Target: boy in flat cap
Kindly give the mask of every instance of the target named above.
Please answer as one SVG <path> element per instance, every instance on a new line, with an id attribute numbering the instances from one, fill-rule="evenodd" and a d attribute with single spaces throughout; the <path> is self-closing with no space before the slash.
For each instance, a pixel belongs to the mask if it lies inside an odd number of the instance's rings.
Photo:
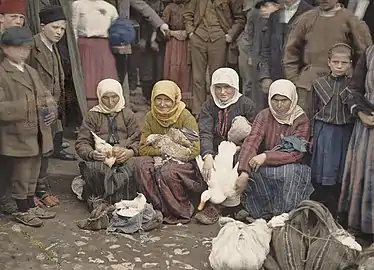
<path id="1" fill-rule="evenodd" d="M 18 221 L 29 226 L 38 227 L 43 224 L 42 219 L 52 218 L 56 215 L 42 208 L 35 206 L 34 199 L 35 190 L 41 164 L 42 155 L 46 155 L 53 151 L 51 124 L 55 121 L 57 113 L 57 106 L 53 98 L 42 82 L 37 71 L 25 63 L 30 53 L 32 41 L 32 33 L 25 27 L 10 27 L 3 32 L 1 40 L 1 47 L 5 55 L 5 59 L 0 65 L 0 119 L 1 123 L 0 136 L 0 155 L 8 160 L 13 188 L 12 195 L 17 205 L 17 212 L 13 214 Z"/>
<path id="2" fill-rule="evenodd" d="M 61 6 L 51 5 L 41 10 L 39 15 L 41 26 L 41 32 L 34 36 L 32 49 L 30 56 L 30 65 L 37 70 L 44 85 L 50 90 L 55 101 L 61 109 L 62 105 L 60 104 L 61 94 L 64 88 L 64 73 L 60 55 L 55 43 L 59 42 L 65 33 L 66 27 L 66 18 Z M 44 205 L 50 207 L 57 205 L 59 201 L 55 196 L 51 196 L 47 191 L 47 180 L 48 158 L 43 156 L 41 169 L 36 190 L 36 202 Z M 63 132 L 61 121 L 58 119 L 55 125 L 52 126 L 52 134 L 54 141 L 54 153 L 65 155 L 67 160 L 73 160 L 75 159 L 74 155 L 69 154 L 62 149 L 62 130 Z"/>
<path id="3" fill-rule="evenodd" d="M 15 26 L 22 27 L 25 23 L 25 11 L 24 0 L 2 0 L 0 6 L 0 34 L 7 28 Z M 0 184 L 1 188 L 0 193 L 0 212 L 7 214 L 11 214 L 17 210 L 16 205 L 14 201 L 11 197 L 11 185 L 9 171 L 6 169 L 8 168 L 7 159 L 4 160 L 0 154 L 0 172 L 2 172 L 0 176 Z M 0 48 L 0 64 L 4 59 L 4 54 Z"/>

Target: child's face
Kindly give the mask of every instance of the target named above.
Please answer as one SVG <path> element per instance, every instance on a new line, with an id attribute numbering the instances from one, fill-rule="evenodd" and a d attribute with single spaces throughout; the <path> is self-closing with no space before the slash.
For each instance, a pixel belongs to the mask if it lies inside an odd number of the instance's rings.
<path id="1" fill-rule="evenodd" d="M 271 2 L 265 2 L 260 8 L 260 16 L 263 18 L 269 18 L 270 14 L 271 14 L 279 9 L 279 5 L 275 3 Z"/>
<path id="2" fill-rule="evenodd" d="M 341 76 L 346 75 L 351 66 L 351 62 L 350 55 L 349 55 L 345 53 L 333 53 L 328 61 L 328 66 L 329 66 L 333 76 Z"/>
<path id="3" fill-rule="evenodd" d="M 27 59 L 30 53 L 31 49 L 31 45 L 23 45 L 19 46 L 4 46 L 2 47 L 3 51 L 7 58 L 14 62 L 19 64 L 24 63 Z"/>

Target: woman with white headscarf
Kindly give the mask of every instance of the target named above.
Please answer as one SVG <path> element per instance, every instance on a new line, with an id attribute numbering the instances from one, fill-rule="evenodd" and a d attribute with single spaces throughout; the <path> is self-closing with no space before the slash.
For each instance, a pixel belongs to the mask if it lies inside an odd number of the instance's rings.
<path id="1" fill-rule="evenodd" d="M 252 218 L 260 218 L 269 219 L 273 216 L 288 212 L 294 208 L 303 200 L 307 200 L 314 190 L 311 183 L 311 169 L 303 163 L 303 158 L 310 135 L 310 122 L 302 108 L 297 105 L 298 99 L 295 85 L 289 80 L 282 79 L 273 82 L 270 87 L 268 101 L 269 108 L 262 110 L 255 118 L 250 135 L 246 138 L 240 150 L 238 171 L 239 175 L 236 185 L 239 193 L 244 192 L 243 206 Z"/>
<path id="2" fill-rule="evenodd" d="M 132 199 L 135 195 L 136 189 L 133 184 L 133 168 L 131 160 L 133 156 L 138 155 L 138 148 L 140 137 L 140 129 L 134 113 L 125 107 L 125 101 L 121 84 L 117 81 L 112 79 L 105 79 L 100 82 L 97 87 L 97 96 L 99 100 L 99 104 L 91 109 L 86 115 L 81 126 L 75 146 L 77 154 L 83 160 L 79 165 L 83 180 L 86 182 L 83 192 L 83 198 L 95 197 L 102 199 L 111 205 L 123 199 Z M 111 145 L 113 146 L 113 154 L 116 159 L 116 163 L 111 168 L 102 162 L 106 159 L 106 155 L 96 150 L 94 138 L 91 131 Z"/>
<path id="3" fill-rule="evenodd" d="M 213 158 L 217 153 L 219 144 L 223 141 L 228 139 L 228 135 L 234 119 L 239 116 L 245 117 L 249 122 L 253 122 L 255 115 L 255 106 L 252 100 L 239 92 L 239 77 L 236 71 L 230 68 L 220 68 L 213 73 L 211 83 L 211 98 L 206 101 L 202 106 L 198 121 L 200 136 L 200 140 L 201 144 L 200 153 L 204 161 L 203 176 L 206 181 L 210 179 L 210 174 L 213 168 Z M 212 204 L 208 204 L 203 211 L 198 213 L 195 217 L 200 223 L 207 224 L 213 224 L 218 220 L 219 214 L 218 208 Z"/>

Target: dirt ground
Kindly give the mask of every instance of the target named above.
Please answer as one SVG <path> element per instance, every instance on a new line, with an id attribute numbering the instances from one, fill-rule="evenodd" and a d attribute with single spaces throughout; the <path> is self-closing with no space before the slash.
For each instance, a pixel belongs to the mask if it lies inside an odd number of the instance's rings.
<path id="1" fill-rule="evenodd" d="M 208 259 L 212 237 L 216 236 L 219 229 L 218 225 L 214 226 L 204 226 L 198 225 L 193 221 L 190 225 L 174 226 L 168 226 L 164 225 L 160 228 L 147 233 L 130 235 L 118 234 L 108 234 L 104 231 L 95 232 L 82 230 L 77 227 L 76 221 L 86 218 L 89 214 L 86 205 L 78 200 L 72 192 L 70 187 L 72 179 L 78 175 L 78 162 L 69 162 L 52 159 L 50 169 L 50 180 L 51 188 L 59 198 L 61 202 L 60 206 L 52 209 L 58 213 L 55 219 L 45 221 L 43 228 L 30 228 L 16 223 L 8 216 L 0 216 L 0 270 L 23 270 L 34 269 L 38 270 L 47 269 L 80 270 L 110 269 L 119 270 L 146 269 L 210 269 Z M 147 108 L 138 91 L 132 98 L 133 102 L 132 107 L 141 121 Z M 74 141 L 70 141 L 71 145 L 68 151 L 73 152 L 73 145 Z"/>
<path id="2" fill-rule="evenodd" d="M 30 228 L 14 222 L 8 217 L 3 216 L 0 220 L 0 269 L 4 270 L 49 269 L 79 270 L 110 269 L 122 270 L 129 269 L 209 269 L 208 259 L 211 240 L 218 232 L 218 226 L 199 226 L 193 223 L 186 226 L 165 226 L 145 234 L 123 235 L 124 234 L 107 235 L 105 231 L 95 232 L 81 230 L 76 225 L 76 221 L 87 217 L 88 212 L 85 204 L 77 200 L 70 188 L 71 181 L 77 174 L 77 163 L 52 160 L 51 173 L 51 181 L 52 189 L 61 200 L 61 205 L 53 209 L 57 214 L 57 218 L 45 221 L 43 228 Z"/>

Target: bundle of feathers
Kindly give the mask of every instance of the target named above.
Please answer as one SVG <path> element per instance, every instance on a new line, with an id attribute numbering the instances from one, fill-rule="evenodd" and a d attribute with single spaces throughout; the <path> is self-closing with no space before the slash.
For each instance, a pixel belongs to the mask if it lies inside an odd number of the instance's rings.
<path id="1" fill-rule="evenodd" d="M 106 157 L 104 161 L 104 164 L 111 168 L 114 164 L 116 160 L 116 159 L 113 154 L 113 146 L 111 145 L 91 131 L 92 136 L 93 134 L 95 145 L 95 150 L 100 151 L 98 152 L 106 154 Z"/>
<path id="2" fill-rule="evenodd" d="M 182 129 L 175 128 L 171 128 L 166 134 L 152 134 L 148 136 L 146 140 L 147 144 L 159 149 L 162 155 L 163 154 L 181 161 L 187 161 L 191 153 L 190 149 L 195 141 L 199 140 L 199 136 L 196 132 L 189 129 L 182 128 Z"/>
<path id="3" fill-rule="evenodd" d="M 238 116 L 233 119 L 231 127 L 229 131 L 228 132 L 228 141 L 230 141 L 236 144 L 237 146 L 242 144 L 243 140 L 250 134 L 252 128 L 251 125 L 247 119 L 243 116 Z"/>

